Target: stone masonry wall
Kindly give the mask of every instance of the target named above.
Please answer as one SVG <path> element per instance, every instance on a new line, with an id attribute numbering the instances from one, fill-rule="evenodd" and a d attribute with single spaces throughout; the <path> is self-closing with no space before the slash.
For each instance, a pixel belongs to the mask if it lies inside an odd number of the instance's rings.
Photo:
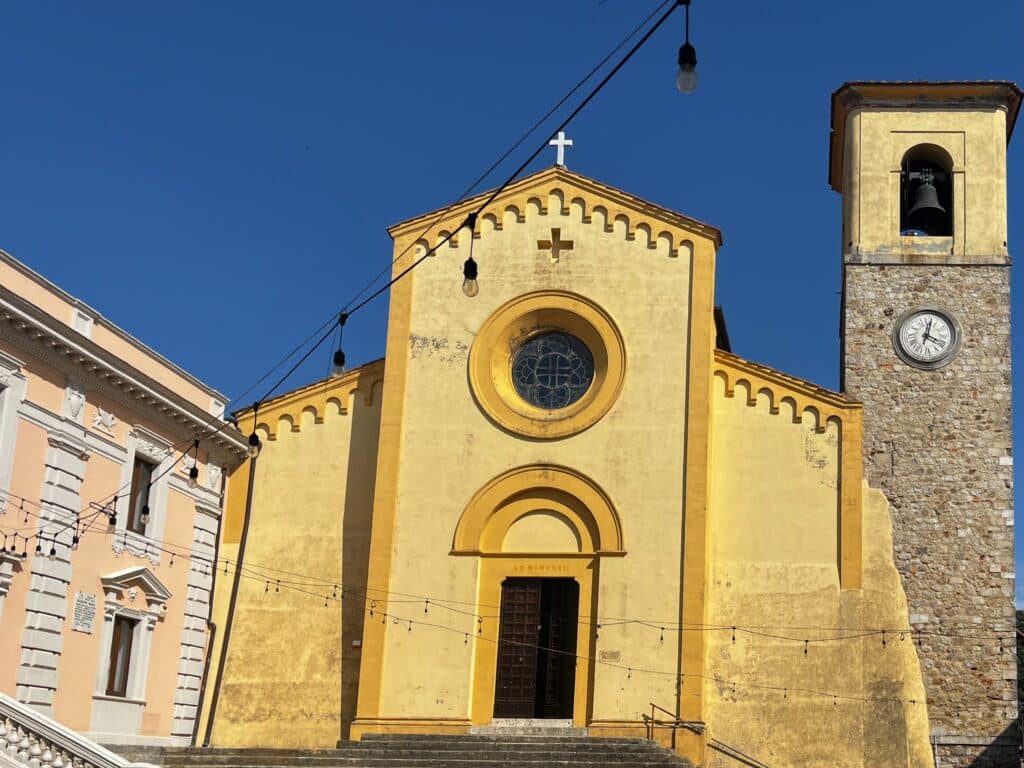
<path id="1" fill-rule="evenodd" d="M 845 265 L 844 382 L 847 393 L 865 404 L 864 456 L 869 483 L 884 490 L 892 505 L 894 556 L 908 596 L 910 625 L 921 632 L 919 650 L 928 698 L 930 723 L 940 766 L 1017 765 L 1020 740 L 1013 725 L 1017 713 L 1014 594 L 1009 268 L 1004 266 Z M 945 367 L 931 372 L 912 368 L 896 357 L 891 336 L 894 324 L 905 310 L 928 305 L 945 309 L 960 322 L 964 339 L 959 354 Z"/>

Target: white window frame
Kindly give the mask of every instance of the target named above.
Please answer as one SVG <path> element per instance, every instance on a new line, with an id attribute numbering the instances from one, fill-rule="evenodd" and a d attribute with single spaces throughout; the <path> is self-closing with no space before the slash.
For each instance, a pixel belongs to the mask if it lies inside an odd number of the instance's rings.
<path id="1" fill-rule="evenodd" d="M 119 486 L 122 490 L 115 505 L 117 520 L 112 543 L 113 550 L 119 553 L 125 549 L 134 555 L 147 557 L 152 564 L 159 565 L 162 552 L 152 543 L 162 541 L 165 528 L 170 476 L 176 457 L 169 442 L 158 435 L 140 426 L 135 426 L 128 434 L 125 447 L 126 453 Z M 150 518 L 142 534 L 127 529 L 130 506 L 132 476 L 137 456 L 155 464 L 154 475 L 158 479 L 151 485 L 149 497 Z"/>
<path id="2" fill-rule="evenodd" d="M 172 595 L 163 584 L 146 568 L 142 566 L 123 570 L 101 578 L 105 597 L 104 619 L 95 686 L 94 698 L 144 705 L 153 633 L 159 620 L 166 612 L 166 602 Z M 119 616 L 138 622 L 133 634 L 125 696 L 109 695 L 106 690 L 109 678 L 114 621 Z M 145 607 L 126 606 L 120 601 L 127 597 L 131 601 L 138 599 L 140 590 Z"/>
<path id="3" fill-rule="evenodd" d="M 22 371 L 26 364 L 0 350 L 0 513 L 5 512 L 9 505 L 8 497 L 15 453 L 19 418 L 18 411 L 26 396 L 27 381 Z"/>

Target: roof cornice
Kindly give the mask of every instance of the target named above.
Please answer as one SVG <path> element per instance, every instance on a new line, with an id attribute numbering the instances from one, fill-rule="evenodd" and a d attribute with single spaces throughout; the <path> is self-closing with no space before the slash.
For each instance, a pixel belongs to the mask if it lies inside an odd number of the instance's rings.
<path id="1" fill-rule="evenodd" d="M 180 376 L 214 398 L 225 402 L 229 399 L 222 393 L 206 384 L 112 322 L 87 303 L 70 294 L 5 251 L 0 248 L 0 261 L 14 269 L 46 290 L 74 307 L 87 313 L 95 323 L 117 336 L 147 356 L 153 358 L 176 375 Z"/>
<path id="2" fill-rule="evenodd" d="M 309 405 L 322 406 L 330 399 L 339 399 L 339 395 L 348 394 L 363 387 L 369 378 L 371 389 L 364 391 L 364 401 L 369 405 L 372 401 L 372 385 L 383 379 L 385 358 L 380 358 L 345 371 L 342 376 L 323 379 L 280 394 L 259 404 L 259 414 L 260 420 L 284 413 L 295 416 L 295 411 Z M 231 413 L 233 417 L 240 423 L 252 418 L 253 406 L 249 405 Z M 346 412 L 347 404 L 339 400 L 341 413 Z M 324 413 L 318 412 L 317 418 L 322 419 Z"/>
<path id="3" fill-rule="evenodd" d="M 491 204 L 497 209 L 509 199 L 519 196 L 530 190 L 554 183 L 567 184 L 659 221 L 713 241 L 717 249 L 722 243 L 722 233 L 718 228 L 643 199 L 560 166 L 555 166 L 537 172 L 509 184 Z M 490 190 L 442 208 L 427 212 L 388 227 L 388 233 L 396 239 L 414 230 L 422 230 L 429 223 L 431 229 L 451 229 L 453 219 L 461 224 L 465 217 L 494 193 Z"/>
<path id="4" fill-rule="evenodd" d="M 0 286 L 0 336 L 32 356 L 38 357 L 59 370 L 81 381 L 133 411 L 148 411 L 147 416 L 157 423 L 164 423 L 174 432 L 187 436 L 204 432 L 214 425 L 222 426 L 224 422 L 129 365 L 97 344 L 22 298 L 4 286 Z M 209 450 L 233 466 L 237 465 L 244 456 L 247 445 L 241 434 L 228 424 L 214 436 L 204 440 Z"/>
<path id="5" fill-rule="evenodd" d="M 1006 142 L 1010 141 L 1024 94 L 1013 81 L 856 81 L 845 83 L 831 95 L 829 171 L 829 184 L 836 191 L 841 191 L 843 154 L 847 118 L 853 111 L 865 107 L 900 109 L 930 105 L 947 109 L 1005 109 L 1007 113 L 1006 124 Z"/>

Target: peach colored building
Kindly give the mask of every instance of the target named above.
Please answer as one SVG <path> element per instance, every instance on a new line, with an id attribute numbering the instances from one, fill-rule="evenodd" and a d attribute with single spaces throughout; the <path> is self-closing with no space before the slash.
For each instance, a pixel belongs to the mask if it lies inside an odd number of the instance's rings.
<path id="1" fill-rule="evenodd" d="M 191 739 L 209 635 L 209 596 L 215 576 L 215 546 L 223 502 L 224 479 L 244 457 L 245 440 L 222 420 L 225 398 L 4 252 L 0 250 L 0 537 L 0 691 L 99 741 L 113 743 L 187 744 Z"/>

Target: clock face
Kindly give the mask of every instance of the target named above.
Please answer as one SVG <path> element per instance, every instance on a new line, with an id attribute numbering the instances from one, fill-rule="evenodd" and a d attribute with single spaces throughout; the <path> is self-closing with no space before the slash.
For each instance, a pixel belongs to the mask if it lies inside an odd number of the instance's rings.
<path id="1" fill-rule="evenodd" d="M 959 332 L 954 320 L 947 314 L 936 310 L 926 309 L 919 309 L 903 315 L 895 328 L 894 339 L 897 351 L 905 361 L 918 367 L 936 368 L 948 363 L 956 353 L 959 345 Z"/>

